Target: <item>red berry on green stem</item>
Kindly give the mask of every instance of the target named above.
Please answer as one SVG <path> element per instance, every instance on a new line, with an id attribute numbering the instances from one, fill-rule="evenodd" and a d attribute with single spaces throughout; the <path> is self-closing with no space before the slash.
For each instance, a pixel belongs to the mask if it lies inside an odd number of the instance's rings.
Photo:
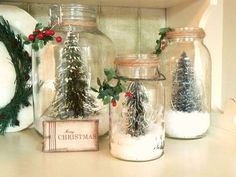
<path id="1" fill-rule="evenodd" d="M 164 45 L 166 44 L 166 41 L 161 41 L 161 44 Z"/>
<path id="2" fill-rule="evenodd" d="M 56 39 L 56 40 L 59 44 L 62 40 L 62 37 L 61 36 L 57 36 Z"/>
<path id="3" fill-rule="evenodd" d="M 49 30 L 49 33 L 52 37 L 55 33 L 55 31 L 53 30 Z"/>
<path id="4" fill-rule="evenodd" d="M 30 41 L 34 41 L 35 40 L 35 36 L 32 34 L 31 33 L 28 37 L 28 38 Z"/>
<path id="5" fill-rule="evenodd" d="M 128 97 L 133 97 L 133 93 L 129 91 L 127 92 L 126 92 L 125 96 Z"/>
<path id="6" fill-rule="evenodd" d="M 45 33 L 46 36 L 50 36 L 51 34 L 50 30 L 46 30 Z"/>
<path id="7" fill-rule="evenodd" d="M 116 100 L 113 99 L 112 102 L 112 106 L 115 107 L 117 106 L 117 104 Z"/>
<path id="8" fill-rule="evenodd" d="M 38 29 L 35 29 L 36 34 L 37 33 L 38 33 L 42 32 Z"/>
<path id="9" fill-rule="evenodd" d="M 37 36 L 38 39 L 41 40 L 45 37 L 44 36 L 43 33 L 39 33 Z"/>

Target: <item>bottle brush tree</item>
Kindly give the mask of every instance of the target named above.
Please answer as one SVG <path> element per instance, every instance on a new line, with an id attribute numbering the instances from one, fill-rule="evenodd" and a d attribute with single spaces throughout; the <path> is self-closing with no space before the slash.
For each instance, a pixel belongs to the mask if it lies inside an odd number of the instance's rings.
<path id="1" fill-rule="evenodd" d="M 189 57 L 185 54 L 187 53 L 183 52 L 177 64 L 176 70 L 173 74 L 172 97 L 172 106 L 174 110 L 178 111 L 187 112 L 189 113 L 195 111 L 202 111 L 201 108 L 201 97 L 200 93 L 199 88 L 196 83 L 196 79 L 194 75 L 193 67 L 192 66 Z"/>
<path id="2" fill-rule="evenodd" d="M 95 103 L 95 98 L 90 94 L 89 81 L 87 67 L 84 60 L 81 56 L 81 50 L 79 46 L 79 41 L 78 36 L 71 32 L 69 32 L 65 41 L 65 45 L 62 51 L 62 55 L 61 62 L 58 68 L 58 72 L 55 83 L 56 93 L 55 98 L 51 106 L 51 116 L 62 119 L 71 118 L 75 118 L 79 117 L 84 118 L 96 112 L 95 111 L 96 106 Z"/>
<path id="3" fill-rule="evenodd" d="M 148 126 L 148 124 L 146 118 L 146 113 L 145 104 L 149 103 L 148 102 L 148 98 L 146 94 L 146 90 L 142 83 L 137 82 L 135 81 L 136 82 L 131 82 L 128 88 L 128 93 L 132 93 L 130 94 L 126 94 L 126 96 L 125 100 L 123 104 L 127 107 L 127 113 L 126 117 L 128 126 L 127 129 L 127 133 L 133 136 L 137 137 L 145 134 L 145 131 Z"/>

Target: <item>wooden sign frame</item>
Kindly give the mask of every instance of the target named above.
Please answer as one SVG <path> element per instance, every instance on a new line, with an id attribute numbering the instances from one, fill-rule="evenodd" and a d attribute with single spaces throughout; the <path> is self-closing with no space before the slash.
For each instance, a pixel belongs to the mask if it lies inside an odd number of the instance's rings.
<path id="1" fill-rule="evenodd" d="M 90 151 L 96 151 L 99 149 L 98 138 L 98 120 L 47 120 L 43 121 L 43 135 L 44 139 L 43 144 L 43 152 L 67 152 Z"/>

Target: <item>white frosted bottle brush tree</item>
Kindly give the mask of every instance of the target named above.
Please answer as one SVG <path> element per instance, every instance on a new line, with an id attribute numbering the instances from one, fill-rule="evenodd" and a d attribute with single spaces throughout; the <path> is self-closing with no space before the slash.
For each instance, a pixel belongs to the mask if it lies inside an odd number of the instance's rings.
<path id="1" fill-rule="evenodd" d="M 72 118 L 85 118 L 95 113 L 95 109 L 96 107 L 95 103 L 95 99 L 89 92 L 90 88 L 89 87 L 89 83 L 87 68 L 85 63 L 81 55 L 81 50 L 79 46 L 79 39 L 73 32 L 69 32 L 65 41 L 65 46 L 63 49 L 61 62 L 58 68 L 58 73 L 56 79 L 55 87 L 56 89 L 56 93 L 55 98 L 50 108 L 50 116 L 57 118 L 63 119 Z"/>

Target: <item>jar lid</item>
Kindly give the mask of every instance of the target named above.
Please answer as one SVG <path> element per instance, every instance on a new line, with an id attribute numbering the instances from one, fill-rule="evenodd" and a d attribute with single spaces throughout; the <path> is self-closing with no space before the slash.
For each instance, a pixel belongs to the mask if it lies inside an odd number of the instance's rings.
<path id="1" fill-rule="evenodd" d="M 157 67 L 159 63 L 159 61 L 156 55 L 152 54 L 131 54 L 133 55 L 121 56 L 116 57 L 115 64 L 116 65 L 122 66 L 135 67 L 145 66 L 148 67 Z"/>
<path id="2" fill-rule="evenodd" d="M 180 28 L 174 28 L 170 31 L 166 33 L 166 37 L 170 39 L 172 38 L 185 37 L 199 38 L 203 38 L 205 37 L 205 33 L 203 29 L 198 27 L 184 27 Z"/>

